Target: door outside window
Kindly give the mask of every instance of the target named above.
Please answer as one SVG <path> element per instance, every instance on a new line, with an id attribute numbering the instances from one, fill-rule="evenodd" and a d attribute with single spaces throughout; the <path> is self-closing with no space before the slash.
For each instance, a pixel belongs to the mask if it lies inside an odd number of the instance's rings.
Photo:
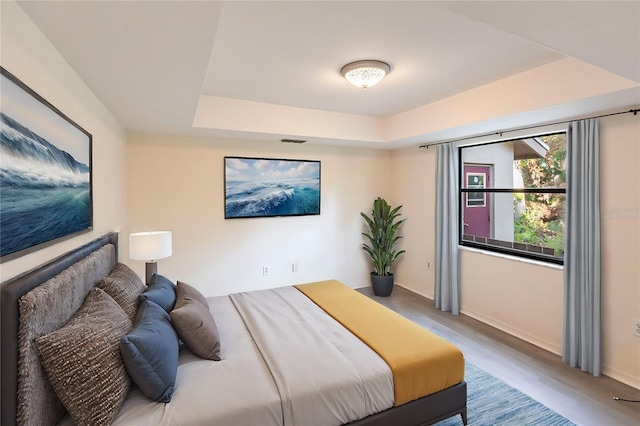
<path id="1" fill-rule="evenodd" d="M 464 228 L 463 233 L 481 237 L 490 238 L 491 226 L 491 221 L 490 216 L 491 212 L 490 205 L 490 195 L 482 192 L 468 192 L 465 197 L 464 204 Z M 479 189 L 490 188 L 490 166 L 468 165 L 464 164 L 465 183 L 465 188 L 470 189 L 478 188 Z"/>

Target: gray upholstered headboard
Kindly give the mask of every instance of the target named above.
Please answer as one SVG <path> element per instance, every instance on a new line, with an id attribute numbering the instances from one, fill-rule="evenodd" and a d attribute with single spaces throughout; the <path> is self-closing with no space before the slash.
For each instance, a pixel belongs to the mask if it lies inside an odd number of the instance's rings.
<path id="1" fill-rule="evenodd" d="M 45 283 L 50 287 L 49 293 L 57 295 L 58 300 L 64 300 L 66 296 L 60 295 L 61 291 L 69 296 L 69 303 L 62 303 L 63 308 L 55 308 L 57 317 L 54 322 L 66 321 L 75 312 L 90 289 L 105 275 L 109 272 L 117 260 L 118 233 L 110 233 L 2 284 L 1 291 L 2 334 L 1 341 L 1 409 L 0 424 L 5 425 L 16 425 L 18 420 L 19 390 L 37 391 L 29 381 L 19 376 L 18 371 L 22 366 L 22 374 L 41 374 L 41 370 L 34 372 L 27 364 L 20 366 L 20 356 L 24 356 L 25 348 L 19 348 L 19 332 L 26 333 L 24 324 L 20 327 L 20 299 L 26 294 Z M 36 297 L 31 301 L 39 304 L 30 311 L 38 316 L 41 307 L 44 315 L 55 309 L 44 309 L 41 299 Z M 36 424 L 43 420 L 36 411 L 32 412 L 22 413 L 22 419 L 28 418 L 33 414 L 30 423 Z M 46 325 L 39 324 L 33 332 L 38 333 L 51 327 L 58 327 L 62 324 Z M 90 271 L 86 275 L 79 279 L 76 270 Z M 30 395 L 31 398 L 41 395 Z M 40 318 L 33 321 L 41 321 Z"/>

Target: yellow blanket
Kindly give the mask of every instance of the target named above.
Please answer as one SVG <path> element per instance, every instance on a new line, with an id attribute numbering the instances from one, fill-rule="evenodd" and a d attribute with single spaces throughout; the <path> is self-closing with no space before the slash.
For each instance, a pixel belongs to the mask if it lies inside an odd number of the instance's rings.
<path id="1" fill-rule="evenodd" d="M 464 358 L 461 352 L 456 346 L 360 293 L 334 280 L 294 286 L 312 300 L 325 311 L 363 341 L 383 358 L 391 368 L 394 379 L 395 407 L 457 384 L 464 380 Z"/>

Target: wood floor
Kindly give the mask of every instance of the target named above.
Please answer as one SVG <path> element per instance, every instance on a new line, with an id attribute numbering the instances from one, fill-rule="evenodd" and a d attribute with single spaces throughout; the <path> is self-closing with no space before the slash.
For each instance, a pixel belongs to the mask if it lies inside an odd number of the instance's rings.
<path id="1" fill-rule="evenodd" d="M 463 352 L 465 359 L 535 399 L 578 425 L 608 426 L 619 425 L 640 426 L 640 403 L 616 402 L 613 397 L 636 400 L 640 400 L 640 391 L 604 376 L 598 378 L 562 363 L 560 357 L 469 317 L 464 315 L 455 316 L 435 309 L 432 301 L 396 285 L 390 297 L 375 297 L 370 286 L 357 290 L 456 344 Z M 468 420 L 473 426 L 473 418 Z"/>

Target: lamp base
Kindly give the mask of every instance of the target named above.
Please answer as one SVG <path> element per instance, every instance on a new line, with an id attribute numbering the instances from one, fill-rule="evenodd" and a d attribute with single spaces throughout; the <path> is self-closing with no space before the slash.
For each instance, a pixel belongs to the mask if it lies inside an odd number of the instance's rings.
<path id="1" fill-rule="evenodd" d="M 145 281 L 147 285 L 149 284 L 151 279 L 152 275 L 157 273 L 157 262 L 153 261 L 155 262 L 146 262 Z"/>

